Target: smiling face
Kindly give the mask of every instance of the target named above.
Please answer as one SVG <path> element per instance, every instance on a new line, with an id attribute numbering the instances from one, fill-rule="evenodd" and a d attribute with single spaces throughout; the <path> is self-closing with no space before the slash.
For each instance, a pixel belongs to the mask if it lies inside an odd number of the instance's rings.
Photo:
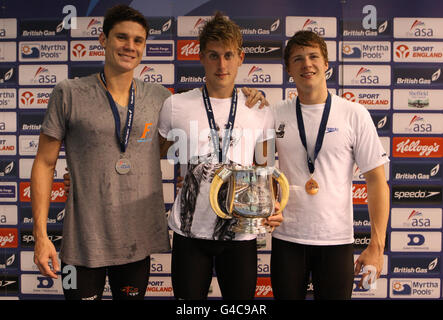
<path id="1" fill-rule="evenodd" d="M 117 73 L 121 73 L 132 72 L 140 63 L 146 43 L 146 30 L 139 23 L 132 21 L 121 21 L 123 22 L 116 23 L 109 32 L 107 38 L 104 33 L 101 34 L 99 39 L 100 43 L 105 49 L 105 65 L 111 70 Z"/>
<path id="2" fill-rule="evenodd" d="M 311 94 L 317 92 L 323 92 L 327 90 L 325 73 L 328 68 L 328 63 L 323 56 L 321 50 L 316 44 L 312 46 L 294 46 L 290 53 L 287 65 L 287 71 L 293 78 L 300 95 L 307 94 Z"/>
<path id="3" fill-rule="evenodd" d="M 234 44 L 226 45 L 220 41 L 209 41 L 206 45 L 204 51 L 200 53 L 200 61 L 205 68 L 206 84 L 211 97 L 224 98 L 231 96 L 238 70 L 242 63 L 244 58 L 244 53 L 237 48 Z"/>

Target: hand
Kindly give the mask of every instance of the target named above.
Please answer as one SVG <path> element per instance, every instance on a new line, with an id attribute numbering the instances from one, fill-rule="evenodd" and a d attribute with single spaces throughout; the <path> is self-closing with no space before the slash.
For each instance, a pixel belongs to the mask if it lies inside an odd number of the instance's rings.
<path id="1" fill-rule="evenodd" d="M 68 168 L 65 168 L 66 172 L 67 170 L 68 172 L 67 172 L 63 175 L 64 181 L 63 180 L 64 185 L 64 189 L 66 193 L 67 196 L 69 194 L 70 184 L 70 175 L 68 170 Z"/>
<path id="2" fill-rule="evenodd" d="M 383 251 L 370 244 L 368 246 L 361 254 L 355 262 L 354 276 L 356 276 L 360 273 L 363 266 L 368 265 L 372 265 L 376 267 L 377 271 L 376 275 L 376 279 L 379 279 L 383 266 Z M 363 278 L 366 274 L 364 274 L 359 284 L 361 287 Z"/>
<path id="3" fill-rule="evenodd" d="M 256 105 L 256 104 L 259 100 L 261 103 L 259 107 L 259 109 L 261 109 L 265 106 L 269 106 L 269 103 L 264 96 L 262 92 L 254 88 L 242 87 L 241 89 L 244 94 L 247 98 L 246 105 L 247 107 L 251 108 Z"/>
<path id="4" fill-rule="evenodd" d="M 55 248 L 53 244 L 48 237 L 45 237 L 35 241 L 34 256 L 34 262 L 37 266 L 39 270 L 42 275 L 51 277 L 52 278 L 57 279 L 58 277 L 56 273 L 60 271 L 60 267 L 58 262 L 57 255 Z M 52 269 L 49 264 L 50 260 L 52 263 Z"/>
<path id="5" fill-rule="evenodd" d="M 177 193 L 183 186 L 183 182 L 184 178 L 183 177 L 179 175 L 180 176 L 177 176 L 176 189 Z"/>
<path id="6" fill-rule="evenodd" d="M 282 213 L 280 209 L 280 203 L 276 201 L 275 204 L 275 213 L 267 218 L 266 219 L 264 222 L 264 225 L 270 227 L 270 231 L 268 232 L 272 233 L 276 227 L 280 226 L 283 221 L 283 217 Z"/>

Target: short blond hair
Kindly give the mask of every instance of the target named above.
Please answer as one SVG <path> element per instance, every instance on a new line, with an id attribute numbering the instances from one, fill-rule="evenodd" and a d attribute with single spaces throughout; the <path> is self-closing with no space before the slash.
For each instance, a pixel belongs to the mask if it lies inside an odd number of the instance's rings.
<path id="1" fill-rule="evenodd" d="M 213 41 L 220 41 L 227 46 L 232 45 L 236 46 L 240 53 L 242 48 L 243 42 L 242 34 L 238 25 L 231 20 L 230 20 L 219 11 L 217 11 L 211 19 L 207 21 L 201 30 L 199 34 L 200 52 L 203 52 L 206 48 L 208 42 Z"/>

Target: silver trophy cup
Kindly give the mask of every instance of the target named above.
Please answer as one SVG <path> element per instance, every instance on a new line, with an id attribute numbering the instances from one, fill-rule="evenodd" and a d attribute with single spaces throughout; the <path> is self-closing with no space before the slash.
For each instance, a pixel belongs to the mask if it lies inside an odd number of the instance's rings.
<path id="1" fill-rule="evenodd" d="M 228 219 L 237 218 L 237 223 L 232 231 L 244 233 L 257 234 L 265 233 L 266 229 L 263 223 L 265 219 L 274 213 L 275 202 L 274 193 L 273 178 L 280 185 L 281 191 L 281 197 L 280 210 L 283 210 L 287 203 L 289 195 L 289 185 L 285 176 L 277 168 L 271 167 L 262 167 L 250 166 L 246 167 L 237 165 L 233 167 L 223 166 L 215 175 L 210 187 L 210 203 L 215 213 L 220 217 L 224 219 Z M 218 201 L 218 194 L 221 187 L 224 183 L 228 183 L 228 191 L 226 199 L 226 206 L 228 213 L 223 212 L 220 208 Z"/>

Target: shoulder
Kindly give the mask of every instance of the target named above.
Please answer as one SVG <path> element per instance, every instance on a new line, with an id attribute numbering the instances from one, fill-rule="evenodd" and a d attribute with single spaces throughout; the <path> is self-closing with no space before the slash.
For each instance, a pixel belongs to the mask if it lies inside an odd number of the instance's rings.
<path id="1" fill-rule="evenodd" d="M 270 110 L 271 109 L 273 114 L 276 119 L 284 117 L 288 115 L 288 113 L 292 113 L 295 109 L 295 100 L 293 99 L 287 99 L 279 102 L 271 106 Z"/>
<path id="2" fill-rule="evenodd" d="M 170 96 L 171 92 L 166 88 L 162 85 L 155 83 L 151 83 L 145 82 L 139 79 L 135 78 L 136 86 L 142 95 L 144 96 L 148 95 L 157 96 L 163 100 Z"/>
<path id="3" fill-rule="evenodd" d="M 194 89 L 178 93 L 176 93 L 168 97 L 167 101 L 174 105 L 178 104 L 182 104 L 193 103 L 197 100 L 201 100 L 202 96 L 201 92 L 199 88 Z"/>
<path id="4" fill-rule="evenodd" d="M 366 108 L 361 104 L 354 102 L 351 101 L 334 94 L 332 94 L 332 106 L 335 108 L 346 110 L 357 113 L 366 113 L 368 112 Z"/>

